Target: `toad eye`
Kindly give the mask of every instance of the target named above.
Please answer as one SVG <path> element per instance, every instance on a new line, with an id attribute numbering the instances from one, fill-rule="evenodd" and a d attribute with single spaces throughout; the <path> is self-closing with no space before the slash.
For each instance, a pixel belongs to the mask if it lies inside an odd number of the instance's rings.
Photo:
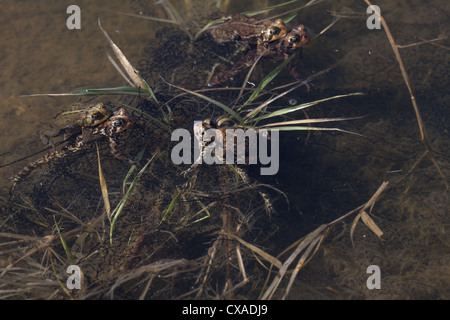
<path id="1" fill-rule="evenodd" d="M 123 119 L 118 119 L 116 120 L 115 120 L 111 123 L 112 127 L 117 128 L 123 127 L 124 125 L 125 124 Z"/>
<path id="2" fill-rule="evenodd" d="M 293 36 L 289 38 L 289 43 L 294 44 L 298 43 L 300 39 L 301 38 L 297 35 Z"/>
<path id="3" fill-rule="evenodd" d="M 280 28 L 274 27 L 276 28 L 271 28 L 268 32 L 270 35 L 275 36 L 280 34 Z"/>
<path id="4" fill-rule="evenodd" d="M 95 121 L 96 120 L 102 119 L 103 118 L 103 114 L 99 112 L 95 112 L 97 113 L 94 113 L 90 115 L 90 119 Z"/>
<path id="5" fill-rule="evenodd" d="M 95 112 L 95 113 L 90 114 L 86 116 L 85 120 L 87 125 L 91 125 L 95 123 L 95 122 L 103 119 L 103 114 L 99 112 Z"/>

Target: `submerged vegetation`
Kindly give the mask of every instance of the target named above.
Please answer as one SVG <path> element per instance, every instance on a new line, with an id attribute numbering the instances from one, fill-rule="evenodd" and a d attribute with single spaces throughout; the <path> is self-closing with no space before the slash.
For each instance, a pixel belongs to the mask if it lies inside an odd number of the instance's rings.
<path id="1" fill-rule="evenodd" d="M 297 187 L 287 191 L 274 179 L 263 179 L 252 174 L 253 166 L 220 165 L 192 167 L 174 165 L 170 159 L 172 143 L 170 137 L 173 130 L 182 127 L 192 131 L 192 121 L 214 118 L 225 127 L 279 130 L 289 135 L 305 132 L 308 140 L 311 134 L 334 133 L 328 139 L 335 139 L 348 149 L 344 136 L 362 151 L 372 137 L 355 125 L 346 130 L 344 123 L 357 122 L 367 114 L 348 115 L 345 109 L 325 115 L 327 107 L 344 100 L 350 106 L 361 103 L 366 95 L 359 91 L 335 92 L 314 98 L 288 99 L 293 92 L 314 90 L 308 86 L 327 74 L 335 66 L 330 66 L 304 79 L 287 83 L 280 78 L 296 57 L 292 54 L 262 76 L 257 86 L 248 87 L 263 54 L 249 68 L 240 86 L 211 88 L 204 86 L 211 74 L 212 65 L 198 67 L 204 74 L 204 83 L 193 89 L 191 75 L 185 75 L 189 86 L 165 78 L 151 79 L 153 70 L 133 66 L 106 31 L 98 24 L 118 63 L 108 53 L 108 58 L 129 85 L 125 87 L 75 90 L 65 93 L 28 95 L 33 96 L 82 96 L 85 100 L 92 96 L 132 111 L 136 122 L 120 135 L 119 145 L 133 157 L 133 162 L 120 161 L 111 156 L 106 139 L 96 141 L 75 155 L 63 158 L 49 167 L 36 169 L 1 199 L 0 234 L 2 241 L 0 249 L 0 298 L 91 299 L 111 298 L 146 299 L 176 298 L 225 299 L 241 298 L 284 299 L 297 296 L 294 289 L 300 274 L 318 252 L 322 261 L 340 255 L 330 243 L 344 237 L 355 247 L 393 241 L 385 236 L 386 223 L 372 214 L 373 208 L 384 201 L 383 209 L 393 201 L 389 195 L 416 187 L 411 181 L 418 168 L 428 159 L 441 179 L 440 186 L 448 190 L 447 171 L 429 139 L 400 53 L 386 22 L 382 19 L 383 26 L 410 94 L 424 150 L 403 174 L 393 179 L 383 179 L 379 176 L 357 196 L 361 202 L 334 208 L 326 207 L 324 217 L 287 235 L 282 231 L 291 229 L 289 218 L 283 222 L 278 211 L 297 210 L 297 203 L 291 203 L 290 196 Z M 183 19 L 170 1 L 160 1 L 168 18 L 144 17 L 175 26 L 188 38 L 188 45 L 194 52 L 209 30 L 224 22 L 223 18 L 195 27 Z M 293 21 L 304 9 L 323 1 L 312 1 L 302 5 L 295 0 L 243 14 L 250 16 L 265 14 L 291 6 L 280 15 L 285 23 Z M 67 289 L 66 282 L 68 265 L 78 265 L 83 272 L 81 289 Z M 288 175 L 302 169 L 302 160 L 289 159 Z M 370 239 L 358 244 L 362 230 L 359 221 L 370 231 Z M 281 144 L 281 153 L 300 154 L 295 147 Z M 323 35 L 338 20 L 330 18 L 331 24 L 316 34 Z M 354 179 L 363 169 L 351 168 L 354 172 L 348 179 Z M 333 288 L 325 287 L 324 291 L 340 297 Z M 163 84 L 161 89 L 151 86 L 158 80 Z M 310 205 L 320 208 L 325 205 L 317 202 Z M 342 160 L 328 165 L 347 164 Z M 144 16 L 127 14 L 140 19 Z"/>

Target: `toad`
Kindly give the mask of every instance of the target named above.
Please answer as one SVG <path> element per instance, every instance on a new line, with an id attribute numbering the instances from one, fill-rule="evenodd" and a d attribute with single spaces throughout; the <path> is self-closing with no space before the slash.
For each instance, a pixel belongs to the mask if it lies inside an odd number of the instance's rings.
<path id="1" fill-rule="evenodd" d="M 274 22 L 267 20 L 263 20 L 240 14 L 237 14 L 232 16 L 228 17 L 226 21 L 211 30 L 210 32 L 215 42 L 221 44 L 225 44 L 231 42 L 239 41 L 246 44 L 257 44 L 263 42 L 269 42 L 274 41 L 286 35 L 287 29 L 282 20 L 278 19 Z"/>
<path id="2" fill-rule="evenodd" d="M 230 70 L 218 73 L 211 78 L 207 85 L 209 87 L 215 87 L 224 83 L 229 79 L 241 72 L 243 70 L 253 65 L 261 56 L 265 57 L 282 56 L 286 59 L 294 52 L 310 41 L 310 37 L 303 25 L 299 25 L 299 26 L 289 31 L 285 36 L 270 42 L 261 43 L 255 48 L 250 49 L 245 56 L 238 60 Z M 292 64 L 289 62 L 288 69 L 292 76 L 297 80 L 301 79 L 300 73 L 293 68 Z"/>
<path id="3" fill-rule="evenodd" d="M 40 137 L 44 144 L 48 144 L 53 145 L 51 138 L 58 137 L 56 136 L 64 135 L 64 139 L 73 134 L 83 131 L 84 128 L 93 127 L 107 120 L 111 115 L 103 103 L 89 104 L 85 104 L 77 102 L 70 105 L 61 112 L 55 116 L 54 121 L 50 124 L 45 125 L 40 131 Z"/>
<path id="4" fill-rule="evenodd" d="M 15 176 L 11 179 L 14 184 L 13 187 L 20 181 L 30 174 L 33 170 L 47 163 L 52 163 L 69 155 L 85 149 L 87 143 L 93 141 L 92 137 L 102 135 L 109 138 L 111 152 L 113 156 L 121 160 L 127 160 L 132 164 L 136 164 L 132 160 L 124 156 L 117 147 L 117 135 L 130 127 L 135 121 L 129 116 L 124 108 L 121 108 L 110 117 L 93 128 L 90 131 L 76 137 L 75 143 L 64 146 L 61 150 L 51 151 L 40 159 L 32 162 L 25 167 Z M 86 135 L 90 136 L 90 139 L 86 139 Z"/>

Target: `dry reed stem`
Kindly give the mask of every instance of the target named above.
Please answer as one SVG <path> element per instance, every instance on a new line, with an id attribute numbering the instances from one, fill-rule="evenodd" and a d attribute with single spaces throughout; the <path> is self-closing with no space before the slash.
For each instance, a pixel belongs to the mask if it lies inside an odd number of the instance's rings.
<path id="1" fill-rule="evenodd" d="M 394 53 L 403 77 L 405 83 L 409 92 L 411 100 L 418 124 L 419 130 L 420 130 L 421 142 L 425 145 L 426 149 L 425 153 L 428 153 L 433 163 L 434 164 L 443 180 L 447 190 L 449 189 L 449 185 L 446 177 L 440 168 L 431 151 L 422 118 L 412 89 L 410 83 L 409 77 L 404 66 L 399 50 L 399 47 L 395 41 L 386 22 L 381 14 L 379 14 L 375 11 L 376 15 L 377 13 L 391 46 Z M 368 0 L 364 0 L 368 6 L 372 6 L 371 2 Z"/>
<path id="2" fill-rule="evenodd" d="M 282 267 L 282 263 L 276 258 L 267 253 L 261 249 L 249 243 L 237 236 L 233 234 L 228 234 L 228 236 L 229 236 L 236 240 L 246 247 L 254 253 L 255 253 L 267 261 L 272 265 L 279 269 Z"/>
<path id="3" fill-rule="evenodd" d="M 284 263 L 275 277 L 271 284 L 261 298 L 262 300 L 271 299 L 276 290 L 281 282 L 281 281 L 288 270 L 288 268 L 294 260 L 303 250 L 308 248 L 310 244 L 314 243 L 324 232 L 329 225 L 325 224 L 319 227 L 306 236 L 303 241 L 302 240 L 294 251 Z"/>
<path id="4" fill-rule="evenodd" d="M 372 208 L 375 203 L 387 189 L 389 182 L 383 182 L 381 185 L 369 200 L 369 201 L 328 224 L 323 224 L 313 231 L 290 246 L 279 255 L 281 255 L 292 248 L 297 245 L 296 249 L 294 251 L 282 265 L 272 282 L 262 295 L 261 300 L 271 299 L 279 286 L 284 276 L 288 272 L 288 268 L 297 257 L 298 257 L 302 251 L 303 253 L 297 264 L 297 265 L 292 274 L 287 289 L 283 296 L 283 300 L 286 298 L 292 285 L 294 280 L 301 268 L 305 266 L 307 261 L 311 259 L 311 252 L 314 247 L 315 249 L 313 254 L 317 251 L 329 230 L 332 226 L 358 211 L 360 212 L 357 217 L 359 218 L 362 212 L 368 208 Z M 370 229 L 377 234 L 378 227 L 372 229 L 369 224 Z"/>
<path id="5" fill-rule="evenodd" d="M 134 71 L 135 70 L 124 54 L 122 52 L 118 46 L 114 43 L 107 33 L 102 27 L 100 22 L 100 18 L 99 17 L 98 22 L 99 27 L 105 36 L 117 58 L 124 69 L 128 76 L 132 81 L 135 86 L 139 88 L 144 89 L 146 88 L 146 86 L 141 79 Z"/>
<path id="6" fill-rule="evenodd" d="M 100 187 L 101 187 L 102 196 L 104 203 L 104 207 L 108 218 L 111 222 L 111 208 L 109 200 L 108 193 L 107 183 L 102 169 L 100 156 L 98 144 L 96 144 L 97 149 L 98 169 Z"/>
<path id="7" fill-rule="evenodd" d="M 34 240 L 39 242 L 39 246 L 36 248 L 32 249 L 25 254 L 21 257 L 4 268 L 4 271 L 0 274 L 0 278 L 2 277 L 9 271 L 18 263 L 42 249 L 50 247 L 50 246 L 53 241 L 54 240 L 58 238 L 58 236 L 54 235 L 50 235 L 52 236 L 46 236 L 42 238 L 34 238 Z"/>

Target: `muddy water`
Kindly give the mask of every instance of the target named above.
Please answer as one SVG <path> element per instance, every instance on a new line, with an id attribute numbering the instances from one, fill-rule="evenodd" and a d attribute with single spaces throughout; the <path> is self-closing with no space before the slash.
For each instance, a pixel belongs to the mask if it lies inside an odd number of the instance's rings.
<path id="1" fill-rule="evenodd" d="M 300 101 L 308 101 L 336 94 L 364 92 L 365 96 L 327 104 L 311 112 L 311 117 L 366 116 L 359 120 L 335 126 L 362 134 L 367 138 L 341 134 L 315 133 L 307 138 L 305 133 L 287 133 L 282 138 L 279 175 L 262 180 L 283 190 L 289 196 L 289 207 L 281 201 L 277 202 L 278 215 L 270 221 L 282 231 L 265 244 L 275 256 L 290 244 L 322 223 L 327 223 L 368 200 L 384 180 L 394 183 L 407 174 L 425 151 L 406 87 L 384 30 L 367 30 L 364 1 L 326 1 L 302 11 L 298 19 L 315 35 L 333 20 L 331 13 L 337 10 L 343 18 L 322 36 L 304 50 L 302 67 L 305 74 L 312 74 L 334 65 L 330 72 L 314 81 L 315 88 L 310 93 L 300 89 L 288 97 Z M 82 1 L 78 3 L 82 11 L 82 30 L 66 30 L 67 2 L 47 0 L 43 2 L 4 0 L 0 12 L 1 33 L 0 62 L 2 73 L 0 84 L 1 114 L 3 121 L 0 166 L 39 150 L 42 146 L 35 142 L 40 124 L 51 118 L 61 105 L 75 101 L 75 97 L 18 97 L 34 93 L 65 92 L 81 88 L 115 87 L 126 85 L 105 57 L 106 42 L 97 25 L 97 17 L 101 17 L 103 26 L 133 64 L 142 59 L 143 49 L 154 41 L 154 31 L 162 24 L 116 14 L 110 11 L 138 12 L 145 1 Z M 356 227 L 353 248 L 349 235 L 352 218 L 333 229 L 322 248 L 294 284 L 290 297 L 294 299 L 310 298 L 317 299 L 448 299 L 450 286 L 448 220 L 449 197 L 441 177 L 430 159 L 426 159 L 374 208 L 375 220 L 384 233 L 382 242 L 361 223 Z M 423 44 L 400 49 L 424 121 L 432 148 L 437 151 L 436 162 L 448 179 L 449 173 L 449 66 L 449 41 L 443 40 L 430 44 Z M 405 1 L 379 1 L 378 4 L 398 44 L 405 45 L 438 38 L 448 34 L 450 9 L 445 1 Z M 250 10 L 278 2 L 254 0 L 243 3 L 238 1 L 221 1 L 221 9 L 228 13 Z M 379 265 L 382 272 L 382 290 L 369 290 L 366 286 L 368 265 Z M 7 179 L 30 160 L 26 160 L 0 169 L 1 185 L 8 185 Z M 277 64 L 268 61 L 268 71 Z M 158 8 L 154 14 L 165 15 Z M 290 81 L 287 77 L 278 81 Z"/>
<path id="2" fill-rule="evenodd" d="M 77 97 L 59 98 L 50 98 L 46 97 L 28 98 L 19 96 L 40 93 L 61 93 L 83 88 L 96 88 L 122 86 L 124 82 L 106 58 L 105 51 L 108 45 L 97 24 L 97 18 L 100 17 L 104 28 L 112 35 L 119 46 L 127 46 L 126 53 L 130 60 L 136 62 L 143 47 L 142 38 L 149 38 L 148 24 L 143 21 L 123 16 L 110 12 L 117 11 L 128 12 L 132 10 L 131 4 L 121 1 L 94 2 L 90 1 L 78 2 L 81 12 L 81 30 L 67 30 L 66 21 L 70 15 L 65 12 L 70 3 L 65 1 L 46 1 L 42 2 L 28 1 L 19 2 L 6 0 L 1 3 L 0 19 L 2 34 L 0 55 L 2 75 L 0 82 L 1 116 L 7 125 L 2 132 L 1 151 L 3 164 L 13 161 L 42 146 L 35 143 L 30 144 L 30 137 L 34 138 L 41 124 L 52 118 L 60 106 L 75 101 Z M 6 179 L 25 162 L 2 169 L 1 175 L 3 186 Z"/>

